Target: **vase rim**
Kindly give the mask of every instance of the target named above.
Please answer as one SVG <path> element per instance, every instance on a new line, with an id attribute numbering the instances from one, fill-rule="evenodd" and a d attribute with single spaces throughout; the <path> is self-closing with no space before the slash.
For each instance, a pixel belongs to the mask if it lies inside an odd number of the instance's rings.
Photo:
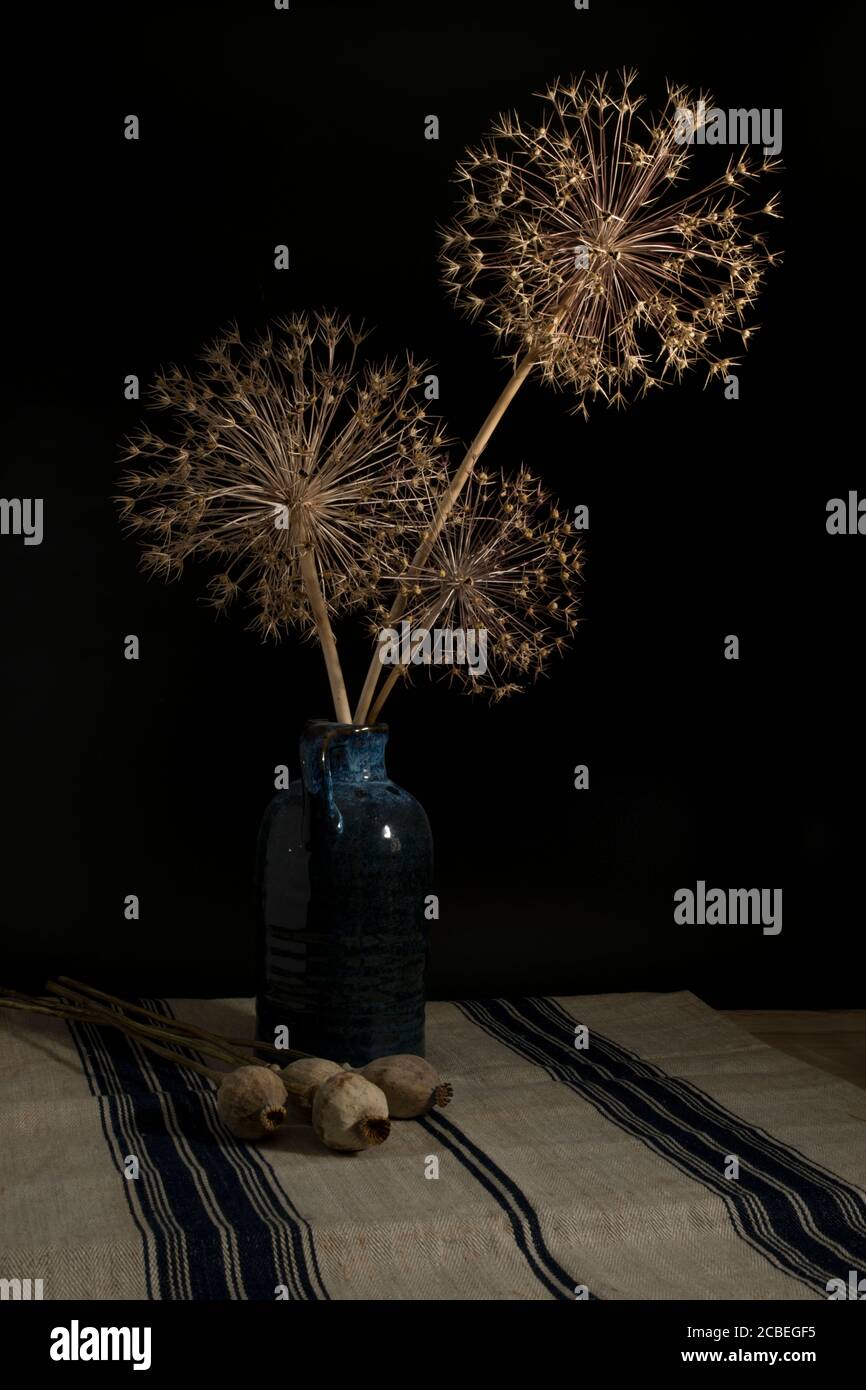
<path id="1" fill-rule="evenodd" d="M 371 724 L 343 723 L 337 721 L 319 718 L 307 720 L 305 727 L 305 733 L 323 729 L 332 730 L 350 735 L 366 733 L 389 732 L 389 727 L 384 721 Z"/>

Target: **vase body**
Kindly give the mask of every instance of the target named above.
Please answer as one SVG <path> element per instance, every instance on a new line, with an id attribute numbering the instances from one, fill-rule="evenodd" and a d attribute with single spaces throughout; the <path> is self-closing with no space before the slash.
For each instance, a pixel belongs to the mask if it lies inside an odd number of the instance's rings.
<path id="1" fill-rule="evenodd" d="M 432 840 L 426 814 L 415 799 L 388 779 L 385 767 L 386 725 L 363 727 L 316 721 L 308 724 L 300 741 L 301 779 L 272 798 L 260 831 L 257 872 L 259 927 L 258 1037 L 273 1042 L 277 1026 L 289 1028 L 289 1047 L 356 1067 L 384 1054 L 424 1052 L 424 976 L 428 944 L 427 900 L 432 888 Z"/>

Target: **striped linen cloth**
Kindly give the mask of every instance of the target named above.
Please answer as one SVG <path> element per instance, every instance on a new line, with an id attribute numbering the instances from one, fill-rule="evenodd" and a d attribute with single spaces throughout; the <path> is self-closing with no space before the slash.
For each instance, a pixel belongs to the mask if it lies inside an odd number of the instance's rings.
<path id="1" fill-rule="evenodd" d="M 866 1093 L 758 1042 L 686 992 L 428 1004 L 428 1057 L 455 1088 L 453 1104 L 418 1121 L 395 1122 L 385 1146 L 354 1157 L 323 1150 L 299 1114 L 274 1138 L 256 1147 L 236 1142 L 220 1127 L 210 1081 L 154 1058 L 117 1033 L 7 1012 L 0 1022 L 0 1280 L 41 1280 L 45 1299 L 487 1299 L 815 1299 L 828 1297 L 828 1281 L 866 1272 Z M 227 1034 L 253 1036 L 251 1001 L 148 1001 L 152 1007 Z M 586 1048 L 575 1047 L 579 1023 L 589 1028 Z M 139 1177 L 124 1176 L 130 1155 L 138 1159 Z"/>

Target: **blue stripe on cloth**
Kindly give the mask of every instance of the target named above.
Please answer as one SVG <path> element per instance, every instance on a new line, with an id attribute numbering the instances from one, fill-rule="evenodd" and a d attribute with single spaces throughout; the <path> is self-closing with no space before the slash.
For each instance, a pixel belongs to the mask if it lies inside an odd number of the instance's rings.
<path id="1" fill-rule="evenodd" d="M 508 1218 L 517 1245 L 533 1274 L 556 1300 L 574 1300 L 577 1283 L 553 1257 L 544 1240 L 537 1214 L 517 1184 L 452 1121 L 438 1111 L 431 1111 L 418 1121 L 436 1140 L 444 1145 L 495 1200 Z"/>
<path id="2" fill-rule="evenodd" d="M 80 1034 L 98 1089 L 103 1091 L 118 1121 L 113 1127 L 122 1158 L 131 1152 L 140 1158 L 141 1176 L 136 1182 L 140 1208 L 150 1230 L 159 1297 L 198 1300 L 242 1298 L 273 1300 L 277 1285 L 286 1285 L 292 1298 L 313 1299 L 326 1296 L 316 1265 L 313 1270 L 321 1291 L 313 1286 L 299 1224 L 264 1195 L 267 1185 L 242 1143 L 233 1139 L 217 1120 L 212 1089 L 190 1090 L 177 1066 L 144 1052 L 118 1032 L 85 1028 Z"/>
<path id="3" fill-rule="evenodd" d="M 742 1136 L 742 1144 L 754 1146 L 758 1156 L 752 1159 L 754 1166 L 760 1166 L 760 1155 L 767 1155 L 774 1166 L 781 1164 L 789 1167 L 823 1190 L 826 1200 L 836 1207 L 838 1214 L 853 1231 L 866 1237 L 866 1194 L 817 1162 L 808 1159 L 796 1149 L 782 1144 L 762 1128 L 749 1124 L 720 1105 L 693 1083 L 668 1075 L 636 1054 L 595 1034 L 603 1051 L 615 1061 L 624 1056 L 629 1058 L 635 1071 L 650 1078 L 662 1077 L 673 1091 L 678 1092 L 686 1102 L 729 1131 Z M 573 1030 L 575 1020 L 551 998 L 532 1001 L 542 1014 L 546 1014 L 554 1025 Z M 824 1232 L 830 1242 L 836 1239 L 837 1230 L 829 1228 Z M 824 1204 L 817 1196 L 814 1205 L 819 1215 L 823 1214 Z"/>
<path id="4" fill-rule="evenodd" d="M 105 1097 L 112 1119 L 112 1130 L 117 1148 L 115 1152 L 121 1163 L 131 1154 L 139 1159 L 140 1175 L 138 1179 L 122 1179 L 136 1182 L 135 1191 L 142 1217 L 149 1231 L 148 1265 L 152 1270 L 155 1296 L 173 1299 L 190 1298 L 184 1231 L 173 1220 L 159 1165 L 148 1156 L 150 1140 L 147 1134 L 148 1118 L 140 1113 L 133 1088 L 138 1085 L 129 1057 L 118 1056 L 118 1035 L 91 1026 L 69 1022 L 69 1028 L 80 1043 L 80 1051 L 98 1093 Z"/>
<path id="5" fill-rule="evenodd" d="M 260 1148 L 232 1140 L 214 1112 L 214 1134 L 218 1125 L 220 1141 L 225 1143 L 225 1154 L 236 1166 L 240 1180 L 251 1188 L 280 1245 L 282 1264 L 288 1274 L 278 1282 L 285 1283 L 287 1277 L 294 1297 L 303 1300 L 331 1300 L 322 1278 L 311 1225 L 302 1217 L 277 1178 L 273 1168 Z M 171 1068 L 177 1075 L 169 1078 L 170 1084 L 176 1080 L 188 1089 L 211 1092 L 209 1084 L 205 1078 L 194 1072 L 181 1068 Z M 176 1018 L 168 1001 L 155 999 L 148 1001 L 148 1007 L 170 1020 Z M 179 1045 L 165 1044 L 171 1050 L 195 1059 L 196 1053 Z"/>
<path id="6" fill-rule="evenodd" d="M 575 1020 L 551 1000 L 460 1002 L 465 1015 L 520 1056 L 541 1066 L 552 1078 L 568 1086 L 604 1116 L 718 1196 L 725 1205 L 736 1233 L 779 1269 L 824 1295 L 828 1279 L 862 1266 L 866 1252 L 861 1234 L 845 1220 L 844 1212 L 852 1211 L 860 1225 L 864 1211 L 863 1196 L 856 1188 L 735 1116 L 689 1083 L 668 1075 L 592 1029 L 590 1050 L 574 1048 Z M 722 1163 L 728 1153 L 740 1157 L 739 1180 L 724 1179 Z"/>
<path id="7" fill-rule="evenodd" d="M 95 1084 L 88 1065 L 88 1056 L 75 1025 L 70 1022 L 69 1027 L 73 1042 L 78 1052 L 83 1072 L 92 1095 L 99 1106 L 100 1124 L 112 1162 L 123 1180 L 124 1192 L 132 1220 L 141 1237 L 146 1291 L 148 1299 L 155 1298 L 148 1242 L 148 1233 L 142 1223 L 133 1201 L 130 1183 L 123 1176 L 120 1153 L 124 1152 L 116 1109 L 112 1097 L 101 1092 Z M 109 1133 L 110 1125 L 114 1138 Z"/>

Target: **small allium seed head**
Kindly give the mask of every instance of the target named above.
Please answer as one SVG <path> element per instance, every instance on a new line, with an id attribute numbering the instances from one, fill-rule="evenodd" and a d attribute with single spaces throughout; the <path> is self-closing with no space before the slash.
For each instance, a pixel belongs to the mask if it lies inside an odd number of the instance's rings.
<path id="1" fill-rule="evenodd" d="M 571 526 L 558 508 L 550 506 L 546 492 L 528 470 L 522 467 L 514 477 L 483 472 L 471 475 L 437 537 L 425 563 L 414 566 L 400 541 L 382 550 L 382 572 L 400 590 L 406 606 L 402 617 L 416 629 L 486 632 L 486 672 L 474 674 L 467 663 L 426 665 L 426 670 L 461 683 L 470 693 L 485 693 L 495 700 L 515 692 L 542 673 L 552 650 L 551 633 L 566 634 L 573 629 L 572 617 L 578 605 L 579 545 L 571 545 L 572 569 L 564 569 L 561 558 Z M 438 495 L 427 495 L 428 519 L 435 517 Z M 545 595 L 543 607 L 537 604 L 539 592 Z"/>

